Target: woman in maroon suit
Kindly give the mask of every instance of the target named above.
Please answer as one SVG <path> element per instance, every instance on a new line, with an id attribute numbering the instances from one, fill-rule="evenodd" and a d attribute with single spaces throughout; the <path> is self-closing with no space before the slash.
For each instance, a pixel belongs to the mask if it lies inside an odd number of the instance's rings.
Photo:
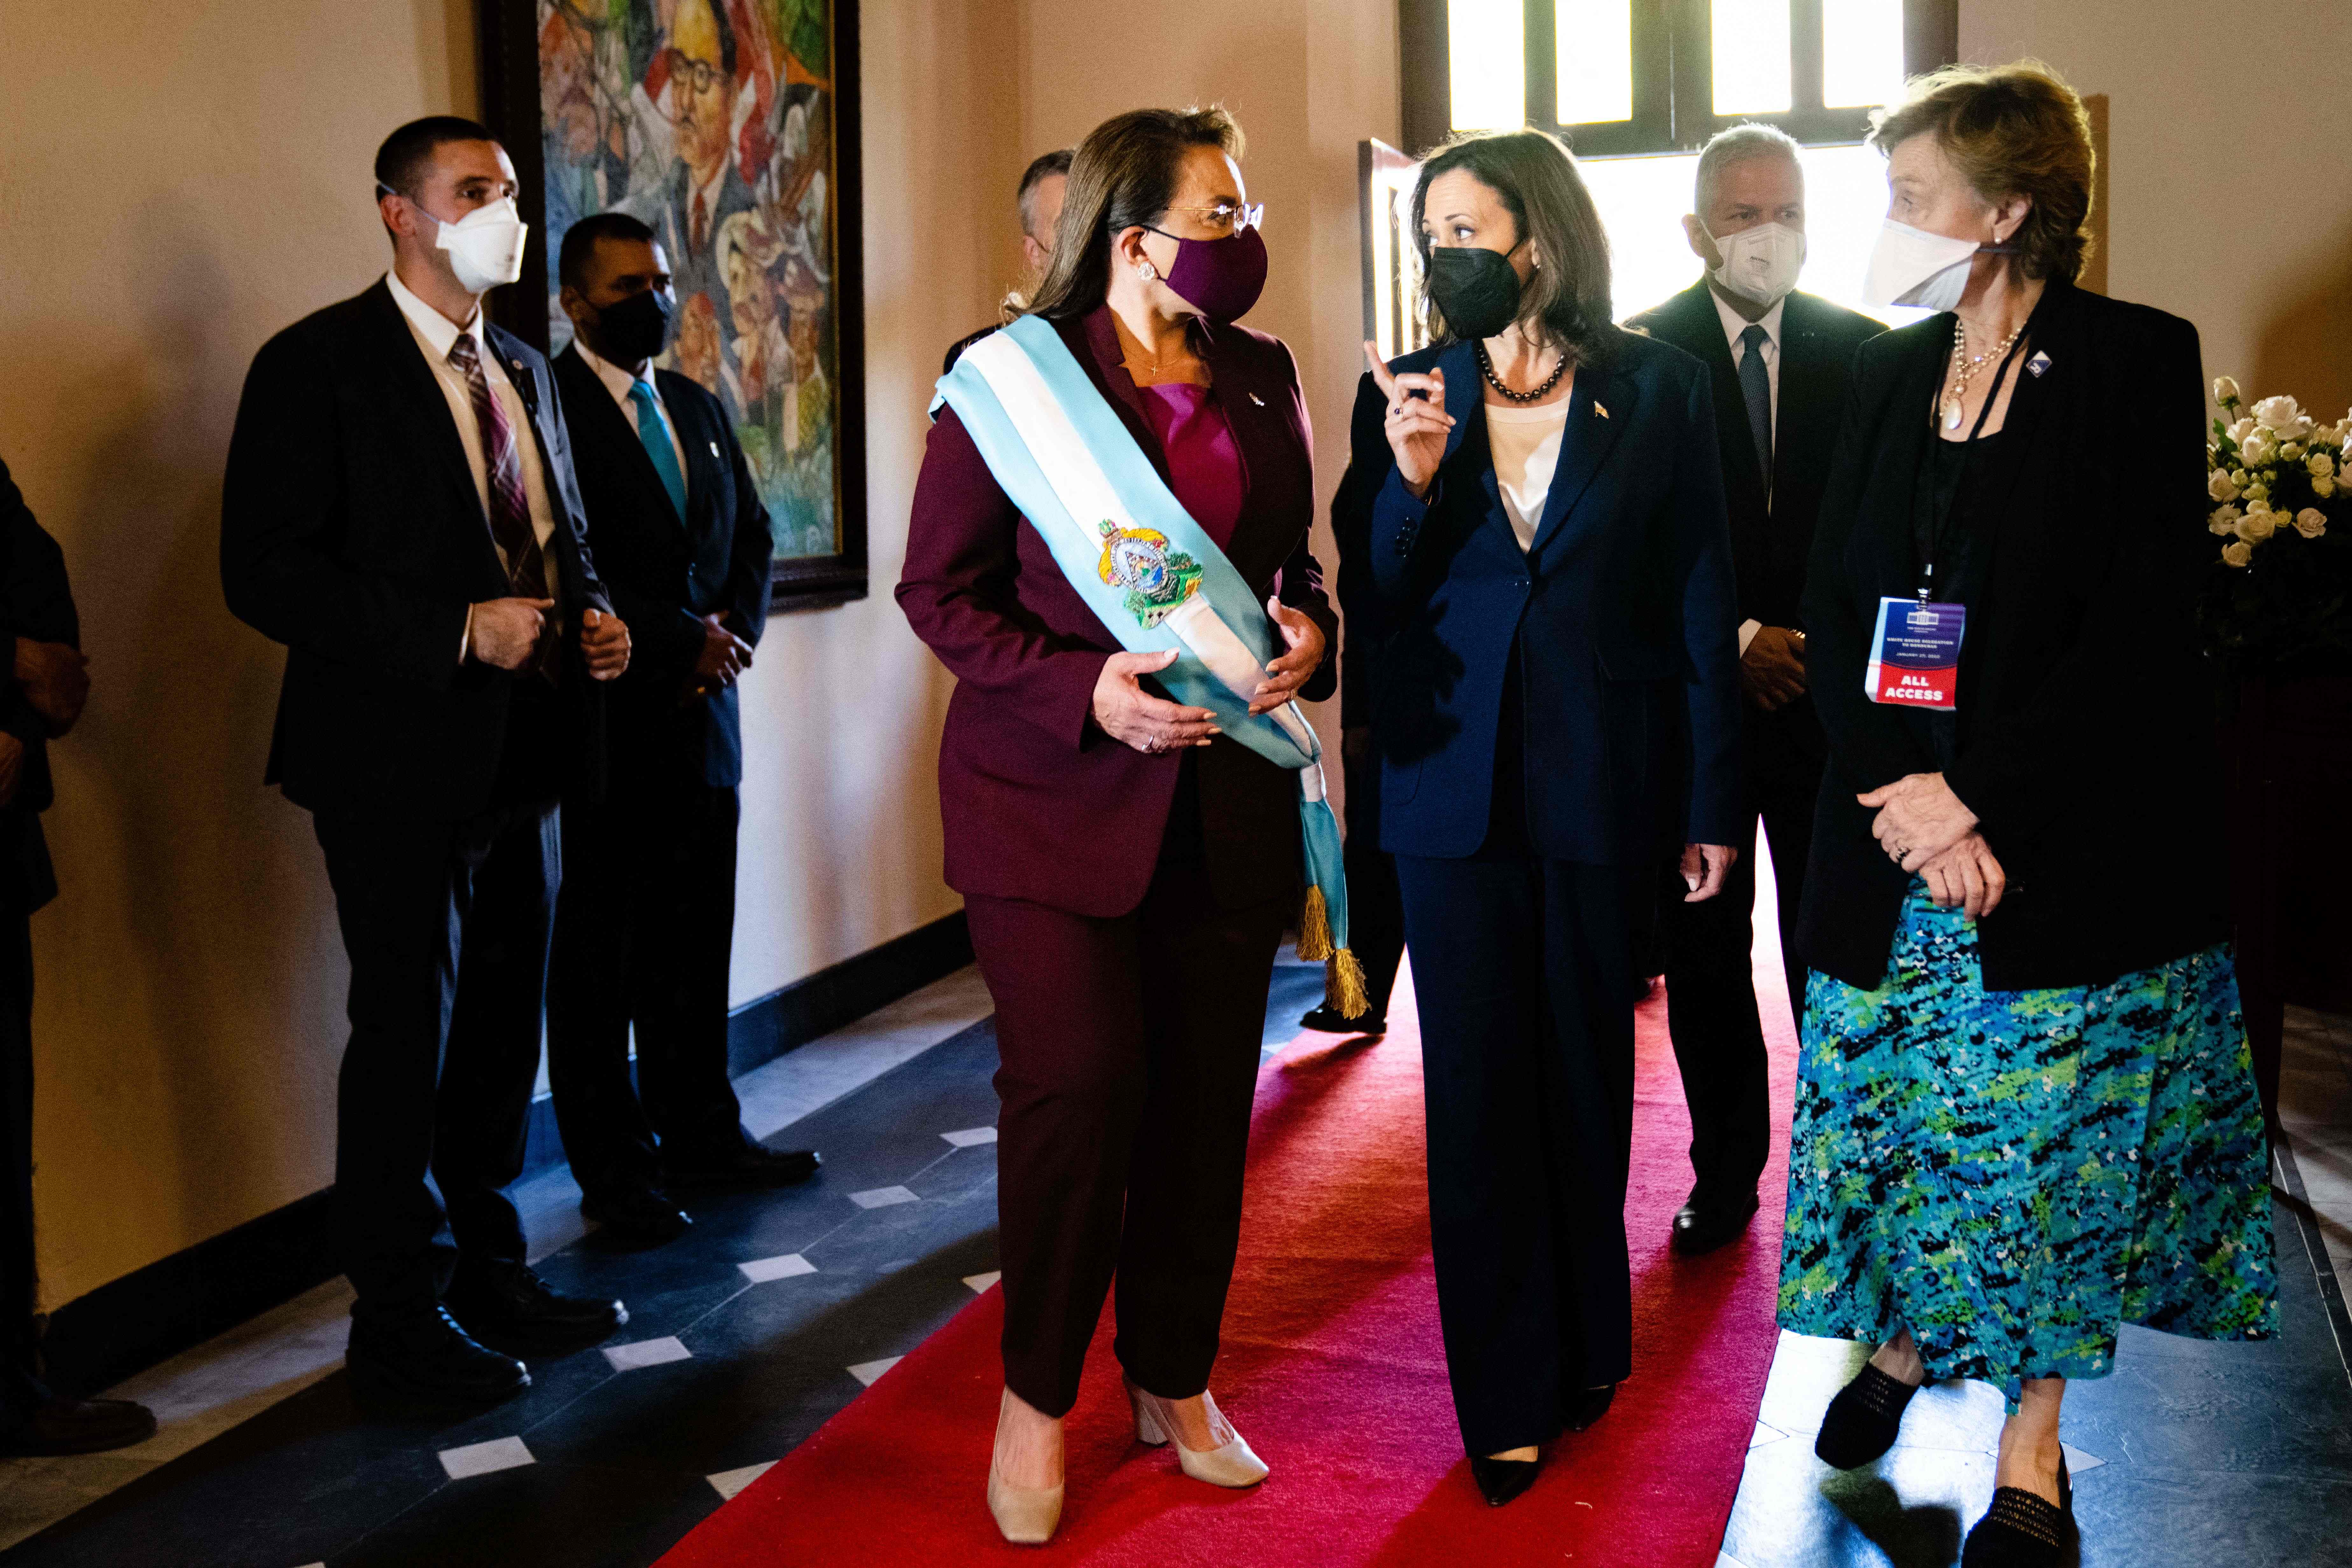
<path id="1" fill-rule="evenodd" d="M 1222 734 L 1208 710 L 1164 700 L 1149 679 L 1175 655 L 1123 653 L 1003 489 L 954 412 L 942 411 L 928 442 L 898 600 L 915 630 L 958 678 L 940 758 L 948 882 L 965 896 L 975 952 L 997 1007 L 1004 1384 L 988 1497 L 1008 1540 L 1045 1540 L 1061 1508 L 1062 1429 L 1111 1277 L 1118 1276 L 1116 1347 L 1145 1442 L 1174 1439 L 1186 1473 L 1228 1486 L 1253 1484 L 1266 1473 L 1206 1393 L 1237 1242 L 1244 1162 L 1272 962 L 1301 890 L 1297 778 Z M 1307 542 L 1313 505 L 1310 437 L 1294 361 L 1279 340 L 1233 324 L 1263 286 L 1265 255 L 1237 165 L 1243 137 L 1223 110 L 1139 110 L 1105 122 L 1076 151 L 1050 272 L 1034 301 L 1177 497 L 1265 603 L 1289 647 L 1268 666 L 1252 710 L 1328 695 L 1334 679 L 1319 666 L 1336 626 Z"/>

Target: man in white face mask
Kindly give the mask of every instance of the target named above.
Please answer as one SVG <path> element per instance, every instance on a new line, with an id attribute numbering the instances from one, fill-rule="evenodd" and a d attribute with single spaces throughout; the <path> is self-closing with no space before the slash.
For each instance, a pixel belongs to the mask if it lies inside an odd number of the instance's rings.
<path id="1" fill-rule="evenodd" d="M 1692 287 L 1627 322 L 1699 358 L 1712 369 L 1717 428 L 1738 574 L 1749 816 L 1763 818 L 1773 862 L 1781 931 L 1793 930 L 1825 746 L 1807 690 L 1800 607 L 1811 535 L 1845 395 L 1847 366 L 1857 346 L 1883 324 L 1794 289 L 1805 258 L 1803 176 L 1797 142 L 1772 127 L 1746 124 L 1718 133 L 1699 156 L 1694 212 L 1681 220 L 1690 247 L 1706 270 Z M 1757 1206 L 1756 1187 L 1769 1147 L 1767 1063 L 1750 963 L 1753 858 L 1742 856 L 1717 900 L 1685 904 L 1678 869 L 1669 868 L 1662 882 L 1659 966 L 1667 977 L 1671 1029 L 1692 1118 L 1695 1190 L 1674 1223 L 1673 1246 L 1686 1254 L 1709 1250 L 1738 1237 Z M 1784 942 L 1783 956 L 1792 1010 L 1801 1009 L 1804 970 Z"/>
<path id="2" fill-rule="evenodd" d="M 487 130 L 469 121 L 436 116 L 394 131 L 375 159 L 377 213 L 394 251 L 392 269 L 369 289 L 289 326 L 256 355 L 236 422 L 223 492 L 222 577 L 231 612 L 289 650 L 266 778 L 313 815 L 350 963 L 352 1031 L 341 1065 L 332 1229 L 356 1298 L 348 1358 L 355 1391 L 373 1401 L 439 1408 L 494 1404 L 530 1384 L 524 1365 L 475 1336 L 537 1353 L 593 1342 L 626 1321 L 621 1303 L 556 1293 L 527 1267 L 517 1212 L 501 1189 L 519 1175 L 539 1054 L 543 984 L 558 866 L 557 798 L 569 784 L 602 778 L 602 688 L 627 666 L 630 643 L 593 565 L 556 387 L 543 356 L 484 319 L 483 295 L 520 277 L 524 237 L 512 164 Z"/>

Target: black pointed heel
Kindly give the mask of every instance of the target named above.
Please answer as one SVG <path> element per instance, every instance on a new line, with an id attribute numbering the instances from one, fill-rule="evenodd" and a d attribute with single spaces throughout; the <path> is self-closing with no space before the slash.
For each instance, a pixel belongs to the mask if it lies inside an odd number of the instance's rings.
<path id="1" fill-rule="evenodd" d="M 1502 1507 L 1525 1493 L 1532 1484 L 1540 1467 L 1539 1461 L 1503 1459 L 1474 1456 L 1469 1459 L 1472 1475 L 1485 1500 L 1492 1507 Z"/>
<path id="2" fill-rule="evenodd" d="M 1886 1453 L 1896 1441 L 1903 1414 L 1921 1385 L 1907 1384 L 1866 1363 L 1858 1375 L 1833 1398 L 1824 1415 L 1815 1447 L 1817 1457 L 1835 1468 L 1850 1470 L 1870 1464 Z"/>
<path id="3" fill-rule="evenodd" d="M 1962 1568 L 2059 1568 L 2068 1561 L 2067 1548 L 2076 1534 L 2071 1480 L 2063 1454 L 2058 1477 L 2061 1503 L 2055 1506 L 2033 1492 L 2015 1488 L 1997 1488 L 1989 1510 L 1969 1531 L 1963 1552 Z"/>

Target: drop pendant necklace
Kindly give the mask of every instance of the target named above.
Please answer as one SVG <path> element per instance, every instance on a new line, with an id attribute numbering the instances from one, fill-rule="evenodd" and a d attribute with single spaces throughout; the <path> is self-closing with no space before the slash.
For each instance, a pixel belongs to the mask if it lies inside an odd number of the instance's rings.
<path id="1" fill-rule="evenodd" d="M 1953 355 L 1946 387 L 1939 403 L 1940 424 L 1945 430 L 1958 430 L 1962 421 L 1962 399 L 1969 383 L 1984 365 L 2006 355 L 2023 331 L 2027 323 L 2022 322 L 1986 353 L 1972 357 L 1966 353 L 1966 326 L 1956 318 Z"/>

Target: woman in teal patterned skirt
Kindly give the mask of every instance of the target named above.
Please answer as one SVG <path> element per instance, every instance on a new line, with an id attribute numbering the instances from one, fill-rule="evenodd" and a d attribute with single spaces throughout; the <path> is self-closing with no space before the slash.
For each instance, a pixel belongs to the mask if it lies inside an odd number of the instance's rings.
<path id="1" fill-rule="evenodd" d="M 1831 752 L 1796 942 L 1810 971 L 1793 1132 L 1779 1321 L 1794 1332 L 1871 1342 L 1874 1355 L 1825 1413 L 1816 1452 L 1840 1468 L 1869 1464 L 1893 1447 L 1908 1398 L 1928 1378 L 1973 1378 L 2001 1386 L 2008 1401 L 1991 1508 L 1969 1533 L 1965 1568 L 2059 1563 L 2074 1525 L 2058 1425 L 2066 1380 L 2107 1373 L 2123 1322 L 2212 1339 L 2261 1339 L 2275 1331 L 2266 1145 L 2228 951 L 2211 687 L 2195 650 L 2192 613 L 2203 557 L 2201 366 L 2189 322 L 2077 289 L 2093 169 L 2087 122 L 2074 93 L 2038 66 L 1938 71 L 1878 120 L 1873 139 L 1890 160 L 1890 230 L 1872 269 L 1885 298 L 1955 308 L 1864 344 L 1813 545 L 1806 605 L 1810 683 Z M 1887 638 L 1887 630 L 1963 620 L 1956 672 Z"/>

